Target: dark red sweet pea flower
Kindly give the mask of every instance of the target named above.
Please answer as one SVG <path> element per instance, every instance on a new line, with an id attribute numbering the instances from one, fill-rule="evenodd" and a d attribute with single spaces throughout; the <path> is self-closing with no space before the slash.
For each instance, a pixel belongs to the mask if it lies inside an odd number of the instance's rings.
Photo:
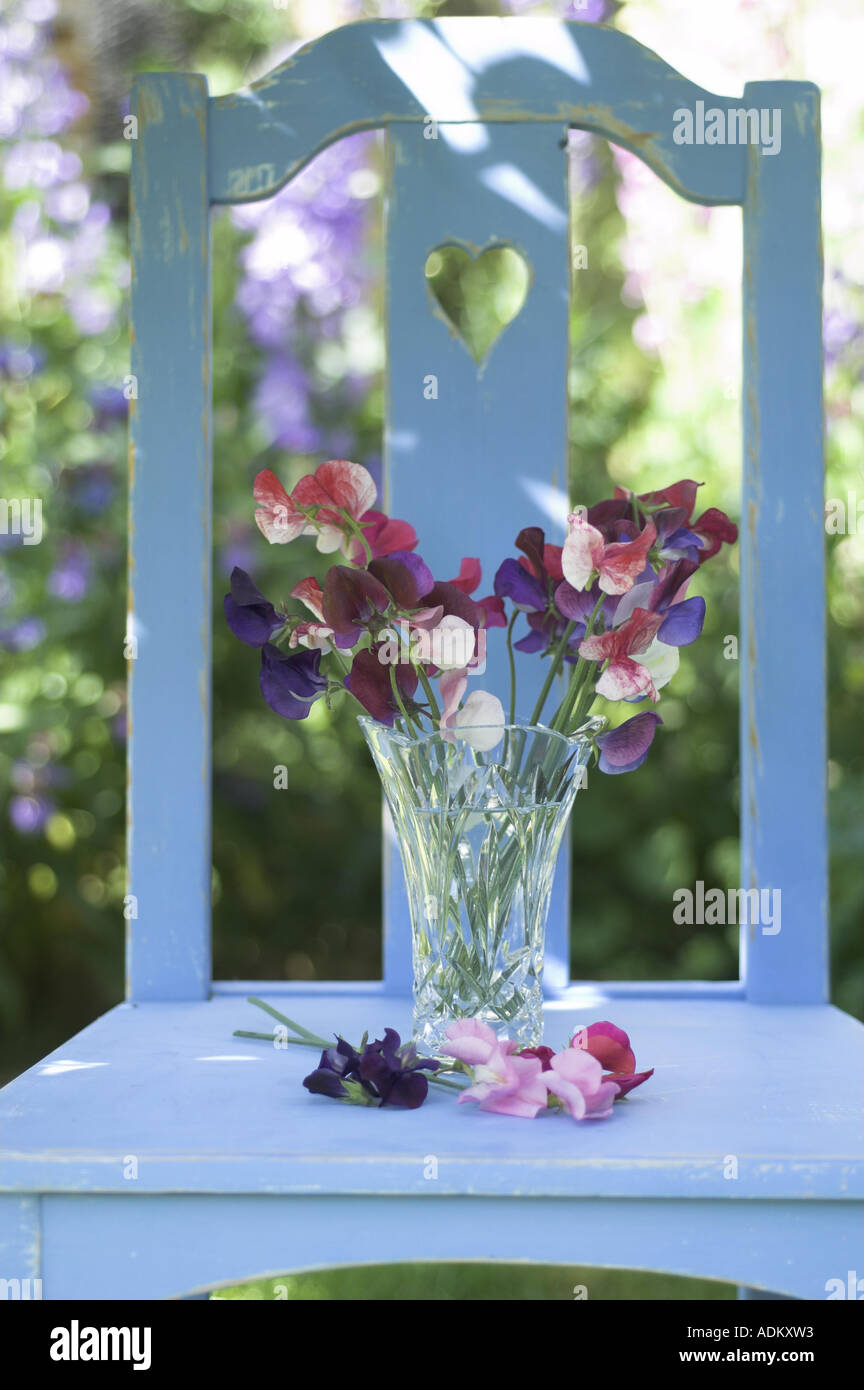
<path id="1" fill-rule="evenodd" d="M 389 592 L 397 606 L 402 609 L 415 609 L 434 586 L 434 578 L 431 571 L 420 556 L 404 551 L 398 551 L 388 556 L 374 559 L 369 563 L 368 572 L 383 584 Z"/>
<path id="2" fill-rule="evenodd" d="M 683 522 L 689 521 L 695 506 L 698 489 L 702 484 L 690 479 L 684 479 L 666 487 L 636 495 L 637 502 L 645 505 L 643 510 L 647 513 L 667 508 L 681 509 L 683 513 Z M 615 486 L 615 498 L 629 501 L 633 495 L 630 490 Z"/>
<path id="3" fill-rule="evenodd" d="M 520 531 L 515 540 L 516 548 L 522 551 L 525 558 L 518 562 L 548 587 L 547 580 L 560 580 L 563 576 L 561 560 L 563 546 L 546 543 L 542 527 L 527 527 Z"/>
<path id="4" fill-rule="evenodd" d="M 552 1047 L 545 1045 L 539 1045 L 533 1048 L 523 1049 L 517 1054 L 521 1057 L 536 1058 L 541 1061 L 542 1070 L 545 1071 L 551 1070 L 551 1060 L 556 1054 Z"/>
<path id="5" fill-rule="evenodd" d="M 441 606 L 443 616 L 457 616 L 476 629 L 482 626 L 482 613 L 478 604 L 456 584 L 446 581 L 438 581 L 424 596 L 424 605 L 430 608 Z"/>
<path id="6" fill-rule="evenodd" d="M 306 718 L 312 705 L 327 687 L 327 678 L 319 670 L 321 658 L 321 650 L 303 650 L 287 655 L 273 644 L 267 643 L 262 649 L 262 662 L 260 676 L 260 689 L 265 700 L 275 712 L 285 718 L 299 720 Z"/>
<path id="7" fill-rule="evenodd" d="M 274 607 L 259 591 L 248 574 L 238 566 L 233 568 L 230 580 L 231 592 L 224 597 L 224 613 L 230 630 L 242 642 L 252 647 L 263 647 L 270 639 L 273 632 L 284 624 L 284 620 L 276 611 Z"/>
<path id="8" fill-rule="evenodd" d="M 635 1070 L 635 1058 L 628 1035 L 624 1031 L 608 1021 L 602 1021 L 578 1030 L 571 1040 L 570 1046 L 587 1052 L 600 1062 L 604 1070 L 603 1081 L 615 1082 L 619 1089 L 615 1099 L 619 1100 L 653 1075 L 654 1068 L 638 1074 Z"/>
<path id="9" fill-rule="evenodd" d="M 396 681 L 404 702 L 409 709 L 418 684 L 418 675 L 411 665 L 400 663 L 393 668 L 386 662 L 382 663 L 378 658 L 383 644 L 359 651 L 354 657 L 350 673 L 345 677 L 345 685 L 373 718 L 391 727 L 400 711 L 395 699 L 390 678 L 390 669 L 395 669 Z"/>
<path id="10" fill-rule="evenodd" d="M 366 571 L 336 564 L 328 570 L 325 580 L 321 607 L 325 623 L 338 635 L 360 637 L 372 618 L 387 610 L 391 603 L 391 596 L 380 580 Z"/>
<path id="11" fill-rule="evenodd" d="M 461 560 L 459 575 L 448 583 L 468 595 L 472 594 L 480 585 L 482 578 L 482 569 L 479 559 L 475 557 L 466 557 Z M 499 597 L 496 593 L 474 601 L 482 614 L 482 625 L 487 628 L 506 627 L 507 621 L 503 597 Z"/>
<path id="12" fill-rule="evenodd" d="M 609 732 L 598 736 L 595 741 L 600 752 L 598 766 L 600 771 L 610 775 L 622 774 L 637 769 L 645 761 L 658 725 L 664 721 L 654 711 L 645 711 L 628 720 Z"/>
<path id="13" fill-rule="evenodd" d="M 689 528 L 705 542 L 699 553 L 698 559 L 700 565 L 718 553 L 723 542 L 730 544 L 735 543 L 738 537 L 738 528 L 725 513 L 716 508 L 708 508 Z"/>

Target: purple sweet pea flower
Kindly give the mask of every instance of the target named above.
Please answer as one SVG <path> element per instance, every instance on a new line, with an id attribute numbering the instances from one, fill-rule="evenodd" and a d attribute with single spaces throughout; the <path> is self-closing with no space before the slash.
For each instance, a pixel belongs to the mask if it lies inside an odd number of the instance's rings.
<path id="1" fill-rule="evenodd" d="M 701 634 L 706 610 L 705 600 L 698 596 L 677 601 L 677 596 L 685 591 L 690 579 L 698 568 L 698 560 L 683 558 L 664 568 L 658 576 L 639 582 L 619 600 L 613 624 L 618 627 L 638 608 L 666 615 L 657 633 L 658 639 L 667 645 L 679 647 L 689 645 Z"/>
<path id="2" fill-rule="evenodd" d="M 268 643 L 273 632 L 284 624 L 284 620 L 277 613 L 274 607 L 260 592 L 246 571 L 235 565 L 230 578 L 231 592 L 224 597 L 224 611 L 227 624 L 234 635 L 246 645 L 259 648 Z"/>
<path id="3" fill-rule="evenodd" d="M 439 1063 L 431 1059 L 419 1058 L 412 1042 L 402 1046 L 400 1036 L 393 1028 L 386 1028 L 384 1038 L 366 1044 L 360 1054 L 342 1038 L 338 1036 L 336 1048 L 324 1049 L 317 1069 L 304 1079 L 303 1085 L 312 1093 L 354 1103 L 410 1109 L 418 1108 L 427 1097 L 428 1081 L 423 1071 L 437 1071 Z"/>
<path id="4" fill-rule="evenodd" d="M 335 1047 L 325 1049 L 322 1053 L 318 1068 L 307 1076 L 303 1082 L 304 1087 L 313 1094 L 323 1095 L 335 1099 L 346 1099 L 349 1093 L 342 1083 L 342 1079 L 356 1079 L 360 1057 L 354 1048 L 342 1037 L 337 1035 L 337 1043 Z"/>
<path id="5" fill-rule="evenodd" d="M 320 673 L 321 650 L 306 649 L 287 656 L 274 645 L 268 642 L 262 648 L 262 662 L 260 676 L 260 689 L 265 700 L 275 712 L 285 718 L 299 720 L 306 718 L 313 703 L 327 687 L 327 677 Z"/>
<path id="6" fill-rule="evenodd" d="M 679 647 L 689 645 L 698 638 L 702 630 L 706 608 L 705 599 L 700 596 L 694 596 L 671 606 L 657 634 L 658 640 L 668 645 Z"/>
<path id="7" fill-rule="evenodd" d="M 500 598 L 510 598 L 515 606 L 528 612 L 545 612 L 548 602 L 548 598 L 546 588 L 542 581 L 529 572 L 517 559 L 511 557 L 503 561 L 495 575 L 494 584 L 495 595 Z"/>
<path id="8" fill-rule="evenodd" d="M 635 770 L 645 761 L 658 724 L 664 722 L 654 711 L 645 711 L 626 721 L 614 729 L 597 737 L 596 742 L 600 750 L 599 769 L 605 773 L 615 775 Z"/>
<path id="9" fill-rule="evenodd" d="M 426 1098 L 428 1091 L 428 1081 L 423 1071 L 436 1071 L 439 1065 L 435 1060 L 418 1057 L 413 1043 L 401 1044 L 400 1034 L 391 1028 L 385 1028 L 385 1037 L 366 1045 L 360 1058 L 357 1070 L 359 1077 L 380 1098 L 379 1105 L 410 1109 L 418 1108 Z"/>

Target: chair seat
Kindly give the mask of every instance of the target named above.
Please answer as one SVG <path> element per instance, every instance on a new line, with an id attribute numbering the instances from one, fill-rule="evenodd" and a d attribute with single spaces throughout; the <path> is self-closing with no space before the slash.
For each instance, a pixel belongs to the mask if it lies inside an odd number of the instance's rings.
<path id="1" fill-rule="evenodd" d="M 554 1001 L 546 1006 L 546 1039 L 562 1046 L 577 1026 L 608 1016 L 630 1032 L 640 1069 L 655 1066 L 655 1076 L 603 1121 L 576 1124 L 563 1116 L 542 1116 L 534 1123 L 482 1113 L 434 1085 L 426 1105 L 414 1112 L 354 1108 L 307 1094 L 300 1082 L 316 1061 L 315 1051 L 231 1037 L 235 1027 L 267 1031 L 270 1021 L 230 987 L 207 1002 L 122 1004 L 0 1091 L 0 1191 L 54 1193 L 112 1193 L 429 1194 L 560 1197 L 851 1199 L 864 1193 L 864 1129 L 858 1081 L 864 1069 L 864 1027 L 828 1006 L 760 1006 L 727 1000 Z M 338 1030 L 353 1041 L 391 1026 L 410 1035 L 410 1002 L 361 985 L 296 989 L 258 984 L 249 988 L 324 1037 Z M 137 1180 L 129 1184 L 128 1156 L 137 1159 Z M 429 1161 L 437 1161 L 436 1180 L 430 1185 Z"/>

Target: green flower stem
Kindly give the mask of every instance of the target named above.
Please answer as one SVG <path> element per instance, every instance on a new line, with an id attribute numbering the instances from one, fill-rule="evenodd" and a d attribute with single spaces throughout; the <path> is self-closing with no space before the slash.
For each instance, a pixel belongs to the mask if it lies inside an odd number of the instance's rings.
<path id="1" fill-rule="evenodd" d="M 438 705 L 429 679 L 421 664 L 415 668 L 429 703 L 431 714 L 437 726 L 440 725 L 441 713 Z"/>
<path id="2" fill-rule="evenodd" d="M 515 607 L 508 626 L 506 639 L 510 674 L 510 686 L 511 690 L 509 712 L 509 721 L 511 725 L 515 724 L 516 694 L 516 670 L 512 639 L 513 630 L 516 619 L 520 610 Z"/>
<path id="3" fill-rule="evenodd" d="M 581 658 L 562 702 L 551 723 L 551 727 L 560 732 L 568 733 L 573 722 L 575 710 L 579 708 L 584 690 L 589 683 L 593 663 L 585 658 Z M 588 619 L 586 626 L 585 639 L 593 634 L 593 627 L 598 614 L 605 600 L 605 595 L 601 594 Z"/>
<path id="4" fill-rule="evenodd" d="M 409 715 L 403 701 L 402 695 L 398 687 L 394 665 L 389 665 L 388 669 L 391 687 L 394 698 L 404 720 L 408 731 L 418 733 L 422 732 Z"/>
<path id="5" fill-rule="evenodd" d="M 553 683 L 560 670 L 569 638 L 576 625 L 572 620 L 567 625 L 561 638 L 554 650 L 550 663 L 550 668 L 529 721 L 529 725 L 535 725 L 539 722 L 540 716 Z"/>
<path id="6" fill-rule="evenodd" d="M 319 1040 L 314 1042 L 310 1039 L 297 1037 L 280 1037 L 274 1033 L 264 1033 L 239 1029 L 233 1031 L 233 1036 L 264 1040 L 270 1042 L 288 1043 L 303 1046 L 318 1048 L 327 1048 L 333 1044 Z"/>
<path id="7" fill-rule="evenodd" d="M 246 1001 L 260 1008 L 280 1023 L 289 1028 L 301 1038 L 306 1040 L 309 1045 L 327 1047 L 331 1044 L 306 1028 L 287 1017 L 258 997 L 250 996 Z"/>
<path id="8" fill-rule="evenodd" d="M 338 511 L 344 518 L 352 535 L 356 538 L 360 540 L 366 552 L 366 565 L 370 563 L 373 557 L 370 545 L 364 534 L 363 529 L 345 508 L 339 508 Z"/>

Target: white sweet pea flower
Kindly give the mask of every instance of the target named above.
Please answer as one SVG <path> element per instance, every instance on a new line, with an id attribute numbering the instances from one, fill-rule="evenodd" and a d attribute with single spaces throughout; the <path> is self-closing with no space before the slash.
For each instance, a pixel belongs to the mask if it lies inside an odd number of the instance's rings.
<path id="1" fill-rule="evenodd" d="M 451 671 L 466 668 L 472 660 L 475 650 L 475 632 L 469 623 L 454 615 L 445 615 L 438 624 L 424 635 L 428 644 L 429 660 L 442 671 Z"/>
<path id="2" fill-rule="evenodd" d="M 449 728 L 454 734 L 465 741 L 477 751 L 484 752 L 491 751 L 499 742 L 503 734 L 505 715 L 501 701 L 495 696 L 483 690 L 475 690 L 468 696 L 462 709 L 449 719 Z"/>
<path id="3" fill-rule="evenodd" d="M 669 683 L 679 668 L 680 658 L 678 648 L 667 644 L 655 637 L 645 652 L 640 654 L 637 659 L 640 666 L 648 669 L 656 691 Z"/>

